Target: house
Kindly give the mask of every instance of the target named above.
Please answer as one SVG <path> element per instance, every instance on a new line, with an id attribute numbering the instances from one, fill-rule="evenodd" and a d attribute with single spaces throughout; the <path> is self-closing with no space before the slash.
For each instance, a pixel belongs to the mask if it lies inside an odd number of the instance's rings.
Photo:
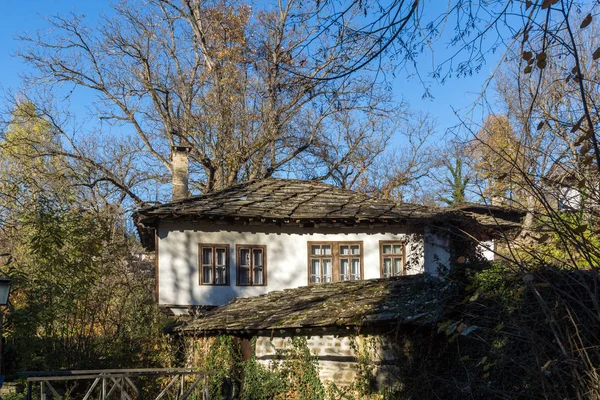
<path id="1" fill-rule="evenodd" d="M 502 231 L 519 226 L 520 214 L 507 209 L 470 205 L 447 209 L 397 203 L 375 198 L 320 182 L 271 178 L 249 182 L 204 195 L 187 197 L 187 169 L 186 154 L 184 150 L 174 153 L 174 183 L 174 202 L 145 208 L 133 214 L 144 245 L 156 251 L 156 295 L 159 304 L 177 314 L 187 313 L 191 308 L 221 306 L 236 298 L 263 295 L 269 292 L 339 281 L 358 281 L 425 273 L 436 275 L 448 269 L 452 260 L 459 256 L 454 245 L 457 240 L 490 240 Z"/>

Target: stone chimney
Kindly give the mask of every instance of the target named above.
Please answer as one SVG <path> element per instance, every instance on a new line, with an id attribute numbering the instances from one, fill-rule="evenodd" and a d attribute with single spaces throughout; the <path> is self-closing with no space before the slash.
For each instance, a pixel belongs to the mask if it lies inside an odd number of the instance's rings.
<path id="1" fill-rule="evenodd" d="M 184 199 L 188 197 L 188 156 L 191 148 L 186 146 L 172 146 L 171 150 L 172 186 L 172 201 Z"/>

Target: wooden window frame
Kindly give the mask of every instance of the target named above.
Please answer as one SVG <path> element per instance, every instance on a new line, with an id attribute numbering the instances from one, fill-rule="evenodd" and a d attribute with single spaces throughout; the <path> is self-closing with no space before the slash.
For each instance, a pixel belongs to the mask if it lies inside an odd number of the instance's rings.
<path id="1" fill-rule="evenodd" d="M 339 265 L 340 258 L 360 258 L 360 280 L 364 280 L 364 241 L 360 240 L 361 241 L 307 241 L 307 281 L 309 285 L 314 285 L 322 283 L 311 282 L 311 258 L 324 258 L 321 256 L 311 257 L 311 246 L 316 245 L 331 245 L 332 249 L 332 254 L 330 258 L 332 259 L 332 282 L 340 282 L 340 263 Z M 344 246 L 345 245 L 360 245 L 360 252 L 359 257 L 352 257 L 352 255 L 347 255 L 350 257 L 341 257 L 339 253 L 340 246 Z M 349 264 L 349 268 L 351 268 L 351 264 Z"/>
<path id="2" fill-rule="evenodd" d="M 401 275 L 393 275 L 393 261 L 392 264 L 392 277 L 401 276 L 407 276 L 406 259 L 406 242 L 402 240 L 380 240 L 379 243 L 380 265 L 380 277 L 384 279 L 384 258 L 401 258 L 402 264 L 402 271 Z M 387 256 L 389 257 L 384 257 L 383 248 L 384 245 L 389 245 L 393 246 L 396 245 L 400 245 L 402 249 L 401 257 L 394 257 L 393 254 Z"/>
<path id="3" fill-rule="evenodd" d="M 199 284 L 203 286 L 230 286 L 230 278 L 229 274 L 230 266 L 230 244 L 199 243 L 198 248 Z M 225 283 L 214 283 L 216 276 L 216 248 L 225 248 Z M 203 248 L 211 248 L 213 253 L 212 258 L 212 262 L 213 276 L 212 283 L 203 283 L 203 275 L 204 271 L 203 258 Z"/>
<path id="4" fill-rule="evenodd" d="M 258 245 L 236 244 L 236 286 L 267 286 L 267 245 Z M 254 259 L 251 255 L 250 276 L 250 284 L 240 284 L 240 259 L 241 261 L 240 253 L 241 249 L 249 249 L 252 256 L 252 254 L 254 249 L 261 249 L 263 252 L 263 284 L 255 284 L 253 281 L 254 275 L 252 270 L 253 268 Z"/>

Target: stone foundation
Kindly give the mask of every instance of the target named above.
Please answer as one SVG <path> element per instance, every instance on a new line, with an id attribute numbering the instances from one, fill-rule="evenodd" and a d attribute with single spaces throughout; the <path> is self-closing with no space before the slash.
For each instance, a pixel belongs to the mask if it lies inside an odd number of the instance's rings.
<path id="1" fill-rule="evenodd" d="M 308 348 L 318 361 L 320 379 L 323 383 L 332 382 L 339 386 L 350 386 L 356 379 L 360 371 L 361 361 L 374 369 L 372 379 L 376 389 L 391 385 L 396 367 L 396 347 L 393 343 L 382 336 L 365 335 L 344 337 L 329 335 L 306 337 Z M 280 359 L 280 351 L 290 348 L 292 341 L 290 337 L 262 337 L 257 337 L 254 350 L 257 361 L 266 367 Z"/>

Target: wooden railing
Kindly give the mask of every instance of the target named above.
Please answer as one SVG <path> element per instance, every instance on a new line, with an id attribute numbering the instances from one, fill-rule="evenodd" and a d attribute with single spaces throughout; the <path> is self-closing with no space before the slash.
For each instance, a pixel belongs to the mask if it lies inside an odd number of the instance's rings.
<path id="1" fill-rule="evenodd" d="M 209 373 L 193 369 L 179 368 L 171 369 L 131 369 L 109 370 L 83 370 L 36 372 L 27 372 L 17 373 L 18 376 L 27 378 L 27 399 L 32 400 L 32 388 L 34 384 L 40 384 L 40 400 L 51 399 L 55 400 L 68 398 L 63 394 L 56 387 L 59 382 L 66 383 L 70 381 L 78 381 L 86 385 L 83 389 L 79 388 L 77 397 L 69 397 L 70 399 L 95 400 L 108 400 L 112 399 L 129 400 L 159 400 L 170 394 L 170 399 L 175 398 L 179 400 L 189 399 L 191 394 L 198 393 L 198 385 L 202 383 L 201 399 L 209 400 L 207 385 Z M 142 393 L 133 380 L 141 377 L 169 377 L 166 383 L 158 394 Z"/>

